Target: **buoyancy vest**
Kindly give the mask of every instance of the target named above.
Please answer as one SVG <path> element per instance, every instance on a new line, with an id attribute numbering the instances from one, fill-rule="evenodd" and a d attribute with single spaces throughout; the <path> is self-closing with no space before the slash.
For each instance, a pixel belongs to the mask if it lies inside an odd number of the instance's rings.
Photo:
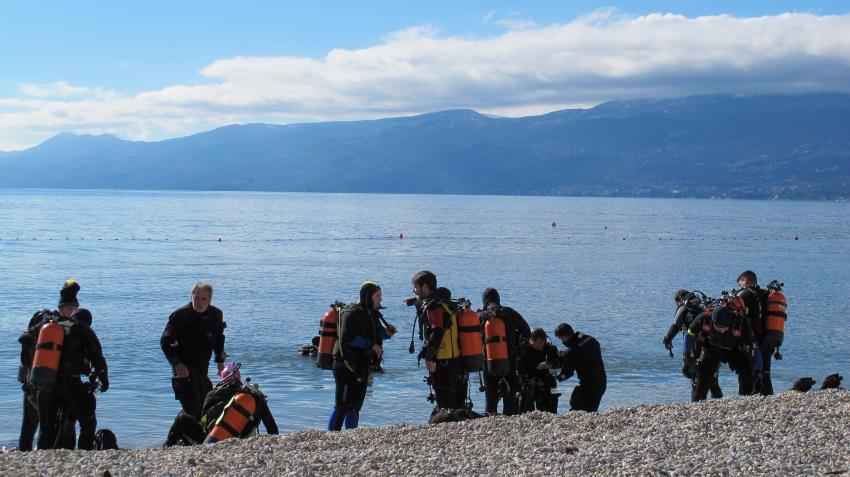
<path id="1" fill-rule="evenodd" d="M 458 318 L 458 311 L 456 306 L 452 301 L 447 302 L 443 301 L 440 304 L 444 312 L 444 324 L 443 322 L 444 331 L 436 357 L 437 360 L 444 360 L 462 357 L 459 333 Z"/>
<path id="2" fill-rule="evenodd" d="M 719 350 L 730 351 L 734 349 L 740 345 L 743 335 L 744 317 L 737 313 L 733 322 L 725 332 L 718 331 L 714 326 L 711 319 L 711 314 L 714 311 L 714 307 L 710 307 L 710 312 L 708 307 L 702 316 L 702 330 L 698 337 L 700 343 Z"/>

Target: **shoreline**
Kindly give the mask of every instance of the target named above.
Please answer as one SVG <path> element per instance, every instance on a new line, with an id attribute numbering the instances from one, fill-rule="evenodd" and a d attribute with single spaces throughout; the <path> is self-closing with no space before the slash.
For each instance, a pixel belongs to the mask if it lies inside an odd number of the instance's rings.
<path id="1" fill-rule="evenodd" d="M 396 425 L 334 433 L 317 430 L 299 431 L 284 435 L 225 441 L 214 445 L 93 452 L 61 451 L 8 452 L 0 455 L 0 475 L 159 475 L 418 475 L 580 475 L 597 474 L 638 475 L 749 474 L 782 475 L 824 474 L 850 475 L 850 391 L 841 389 L 800 393 L 789 391 L 770 397 L 733 397 L 697 403 L 654 404 L 610 409 L 600 414 L 579 412 L 556 415 L 536 412 L 512 417 L 501 416 L 437 425 Z"/>

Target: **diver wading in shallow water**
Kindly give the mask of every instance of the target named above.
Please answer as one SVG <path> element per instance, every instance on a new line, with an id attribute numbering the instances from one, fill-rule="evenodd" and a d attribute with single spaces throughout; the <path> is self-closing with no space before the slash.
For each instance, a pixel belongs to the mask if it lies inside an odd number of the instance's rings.
<path id="1" fill-rule="evenodd" d="M 554 334 L 567 348 L 560 352 L 563 365 L 557 379 L 562 381 L 570 378 L 574 373 L 578 376 L 579 384 L 574 388 L 570 400 L 570 411 L 579 410 L 590 412 L 596 412 L 607 387 L 607 379 L 601 354 L 600 343 L 592 336 L 577 332 L 567 323 L 561 323 L 554 329 Z"/>
<path id="2" fill-rule="evenodd" d="M 375 362 L 379 360 L 383 354 L 383 340 L 392 337 L 397 329 L 392 325 L 382 326 L 383 318 L 381 312 L 382 291 L 378 283 L 366 281 L 360 288 L 360 301 L 343 309 L 339 319 L 338 338 L 334 346 L 333 372 L 335 383 L 335 396 L 334 409 L 329 417 L 327 429 L 331 431 L 340 431 L 344 424 L 347 430 L 357 428 L 359 424 L 359 414 L 364 402 L 369 380 L 369 376 Z"/>
<path id="3" fill-rule="evenodd" d="M 173 368 L 172 386 L 175 398 L 180 401 L 183 411 L 197 419 L 200 417 L 205 396 L 213 388 L 208 376 L 210 358 L 214 354 L 219 374 L 223 370 L 226 354 L 224 350 L 226 324 L 221 310 L 211 304 L 213 289 L 211 284 L 204 282 L 198 282 L 193 286 L 190 302 L 172 313 L 160 339 L 161 348 L 166 358 Z"/>

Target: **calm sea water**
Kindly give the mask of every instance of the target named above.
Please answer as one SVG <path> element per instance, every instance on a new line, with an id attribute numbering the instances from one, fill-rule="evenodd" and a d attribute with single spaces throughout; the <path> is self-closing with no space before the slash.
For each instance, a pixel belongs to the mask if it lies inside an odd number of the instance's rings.
<path id="1" fill-rule="evenodd" d="M 813 376 L 818 380 L 835 371 L 850 377 L 848 317 L 850 313 L 850 203 L 459 196 L 254 193 L 71 191 L 0 191 L 0 444 L 16 444 L 22 407 L 16 376 L 19 348 L 16 339 L 34 310 L 55 306 L 62 281 L 73 276 L 83 285 L 78 299 L 91 310 L 110 368 L 111 390 L 98 396 L 99 426 L 114 429 L 123 447 L 153 446 L 162 442 L 179 407 L 170 390 L 170 369 L 159 348 L 159 338 L 170 312 L 188 301 L 191 285 L 200 278 L 215 283 L 214 304 L 223 309 L 228 324 L 226 350 L 268 394 L 270 406 L 283 431 L 324 427 L 333 402 L 333 377 L 296 351 L 316 333 L 320 317 L 334 299 L 354 300 L 364 279 L 382 282 L 386 316 L 401 332 L 386 344 L 385 374 L 376 376 L 362 413 L 362 426 L 425 422 L 430 409 L 423 371 L 407 351 L 414 313 L 400 302 L 411 294 L 409 280 L 418 269 L 434 270 L 444 286 L 480 305 L 481 290 L 491 285 L 533 325 L 550 331 L 562 320 L 601 340 L 609 383 L 602 407 L 689 400 L 689 384 L 679 373 L 680 357 L 669 358 L 660 342 L 673 314 L 672 296 L 680 286 L 715 293 L 735 286 L 735 278 L 743 269 L 755 269 L 763 283 L 775 278 L 785 281 L 790 313 L 783 360 L 774 365 L 775 389 L 784 391 L 799 376 Z M 725 369 L 720 382 L 728 395 L 736 394 L 735 376 Z M 574 382 L 560 383 L 562 413 Z M 477 409 L 484 406 L 474 378 L 473 397 Z"/>

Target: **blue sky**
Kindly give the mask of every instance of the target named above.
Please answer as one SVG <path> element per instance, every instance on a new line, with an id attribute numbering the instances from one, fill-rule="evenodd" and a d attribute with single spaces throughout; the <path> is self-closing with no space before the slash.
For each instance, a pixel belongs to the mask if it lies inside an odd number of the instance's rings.
<path id="1" fill-rule="evenodd" d="M 457 107 L 510 116 L 541 113 L 567 107 L 588 107 L 606 100 L 708 93 L 762 93 L 840 90 L 850 83 L 850 1 L 811 2 L 687 2 L 637 1 L 613 3 L 565 0 L 524 2 L 489 1 L 257 2 L 184 1 L 174 2 L 1 2 L 0 33 L 0 151 L 28 147 L 64 130 L 80 133 L 112 133 L 128 139 L 155 140 L 189 134 L 231 123 L 365 119 L 412 114 Z"/>

